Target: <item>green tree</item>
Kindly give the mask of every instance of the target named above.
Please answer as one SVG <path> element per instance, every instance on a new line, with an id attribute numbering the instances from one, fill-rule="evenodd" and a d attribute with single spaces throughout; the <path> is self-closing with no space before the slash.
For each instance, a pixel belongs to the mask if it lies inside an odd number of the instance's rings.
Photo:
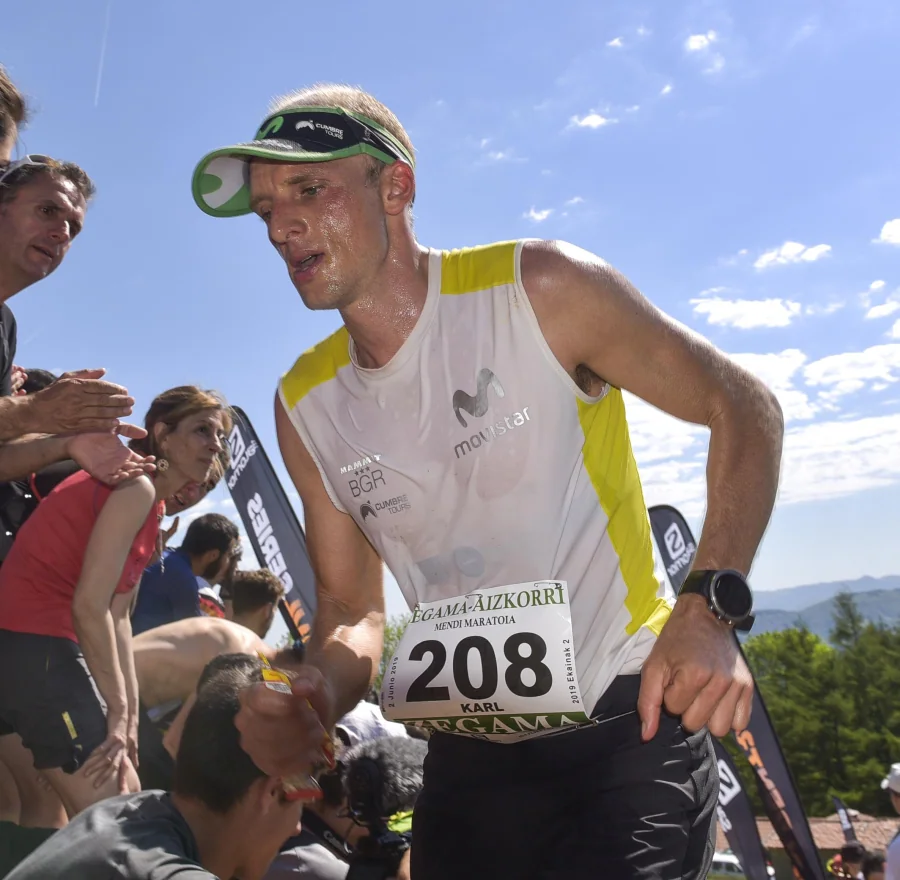
<path id="1" fill-rule="evenodd" d="M 891 809 L 878 784 L 888 765 L 900 755 L 900 704 L 894 696 L 900 692 L 900 629 L 869 623 L 861 616 L 852 596 L 844 593 L 835 599 L 834 624 L 829 645 L 803 627 L 759 635 L 747 641 L 743 647 L 759 690 L 764 699 L 808 815 L 823 815 L 833 813 L 832 793 L 841 796 L 849 806 L 874 815 L 890 815 Z M 724 743 L 733 756 L 757 810 L 761 812 L 752 771 L 731 736 Z"/>
<path id="2" fill-rule="evenodd" d="M 386 670 L 389 666 L 407 626 L 411 620 L 411 615 L 405 614 L 392 617 L 387 620 L 384 631 L 383 648 L 377 676 L 373 688 L 376 694 L 380 692 L 383 678 Z"/>

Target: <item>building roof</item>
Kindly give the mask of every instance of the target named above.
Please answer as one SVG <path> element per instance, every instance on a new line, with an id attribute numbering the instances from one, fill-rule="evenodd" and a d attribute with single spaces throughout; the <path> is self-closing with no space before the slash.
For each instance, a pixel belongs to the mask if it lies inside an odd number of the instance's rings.
<path id="1" fill-rule="evenodd" d="M 889 843 L 898 832 L 898 818 L 886 819 L 862 814 L 854 810 L 848 810 L 858 839 L 870 851 L 884 851 Z M 826 817 L 810 818 L 809 822 L 817 848 L 823 851 L 835 851 L 840 849 L 844 842 L 844 836 L 837 813 Z M 771 850 L 784 849 L 769 820 L 757 818 L 757 827 L 764 847 Z M 727 839 L 719 826 L 717 832 L 716 849 L 720 851 L 728 849 Z"/>

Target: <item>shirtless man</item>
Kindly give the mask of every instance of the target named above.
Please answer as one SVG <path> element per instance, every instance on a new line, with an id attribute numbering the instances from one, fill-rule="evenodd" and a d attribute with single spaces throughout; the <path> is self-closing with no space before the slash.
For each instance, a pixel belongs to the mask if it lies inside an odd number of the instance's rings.
<path id="1" fill-rule="evenodd" d="M 149 630 L 135 637 L 133 646 L 140 699 L 139 754 L 139 774 L 143 788 L 170 789 L 176 749 L 183 724 L 192 704 L 197 683 L 204 668 L 216 655 L 237 653 L 263 654 L 282 667 L 292 665 L 291 651 L 275 651 L 246 627 L 221 619 L 201 616 L 181 620 Z"/>

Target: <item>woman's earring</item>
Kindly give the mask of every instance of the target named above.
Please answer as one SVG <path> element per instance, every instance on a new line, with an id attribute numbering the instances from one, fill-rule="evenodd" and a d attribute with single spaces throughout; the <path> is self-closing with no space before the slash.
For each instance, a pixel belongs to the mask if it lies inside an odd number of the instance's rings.
<path id="1" fill-rule="evenodd" d="M 156 468 L 159 473 L 164 473 L 168 470 L 169 466 L 169 462 L 164 458 L 159 458 L 156 462 Z"/>

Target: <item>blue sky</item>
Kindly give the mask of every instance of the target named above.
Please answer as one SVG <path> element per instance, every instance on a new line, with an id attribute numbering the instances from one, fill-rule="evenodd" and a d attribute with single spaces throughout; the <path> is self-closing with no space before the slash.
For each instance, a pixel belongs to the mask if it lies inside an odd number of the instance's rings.
<path id="1" fill-rule="evenodd" d="M 33 100 L 36 112 L 19 148 L 78 161 L 94 176 L 99 192 L 80 237 L 59 273 L 10 302 L 19 322 L 20 364 L 62 369 L 101 365 L 136 395 L 141 415 L 155 392 L 186 381 L 217 388 L 247 411 L 278 467 L 271 404 L 275 381 L 300 352 L 338 326 L 338 315 L 306 312 L 256 219 L 212 220 L 193 207 L 190 172 L 205 150 L 252 136 L 272 96 L 320 80 L 359 83 L 390 105 L 405 123 L 418 150 L 417 233 L 424 244 L 447 248 L 527 236 L 564 238 L 602 255 L 629 276 L 655 303 L 754 370 L 776 390 L 786 410 L 788 432 L 780 499 L 751 578 L 756 590 L 900 571 L 900 142 L 896 47 L 900 41 L 900 10 L 889 0 L 744 4 L 733 2 L 479 3 L 463 0 L 449 8 L 399 0 L 390 5 L 270 6 L 272 19 L 230 0 L 136 5 L 117 1 L 10 5 L 0 29 L 0 59 Z M 705 434 L 630 399 L 635 448 L 649 501 L 679 505 L 698 526 L 703 511 Z M 221 488 L 201 509 L 234 512 Z M 399 591 L 390 587 L 389 610 L 401 611 Z"/>

